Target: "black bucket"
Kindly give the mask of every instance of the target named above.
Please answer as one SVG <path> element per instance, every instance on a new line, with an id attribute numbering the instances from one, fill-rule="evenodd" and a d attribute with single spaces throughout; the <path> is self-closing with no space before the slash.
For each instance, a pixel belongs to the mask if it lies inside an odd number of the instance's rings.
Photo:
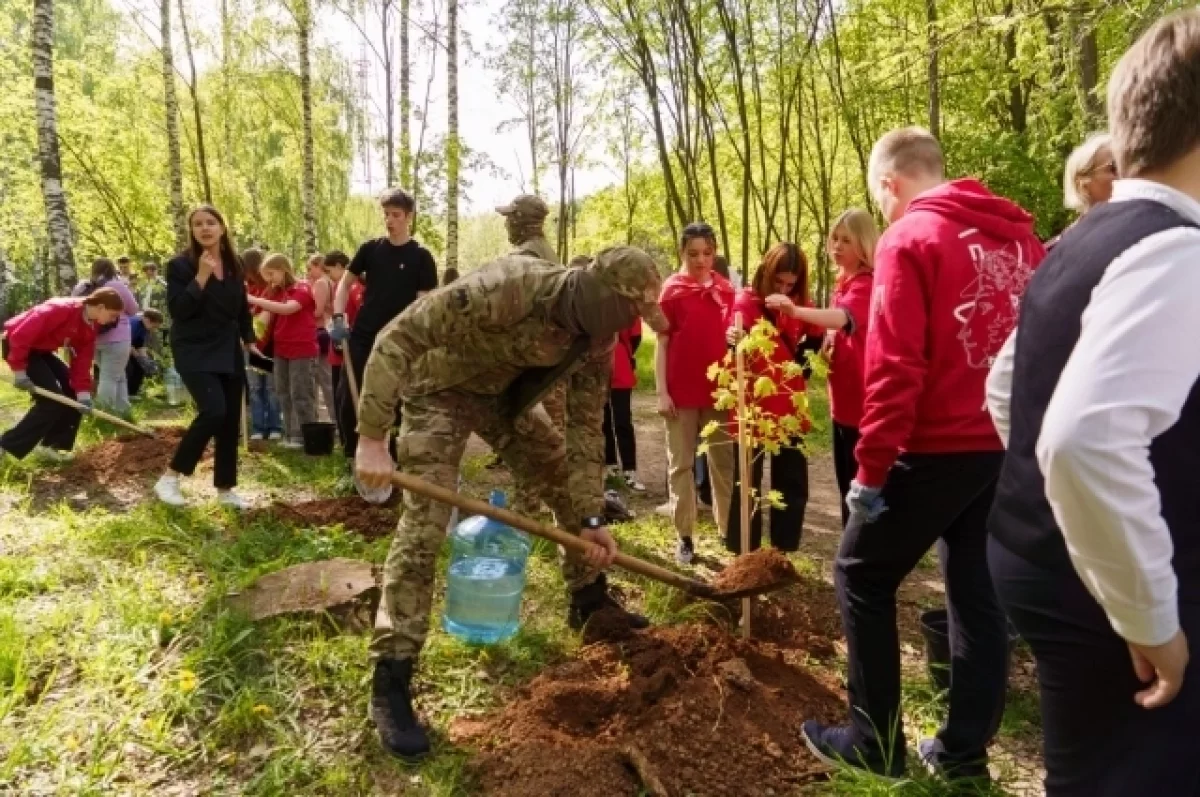
<path id="1" fill-rule="evenodd" d="M 328 422 L 302 423 L 302 434 L 305 454 L 312 456 L 326 456 L 331 454 L 333 450 L 336 432 L 336 424 Z"/>
<path id="2" fill-rule="evenodd" d="M 927 668 L 932 682 L 937 690 L 944 691 L 950 689 L 951 677 L 951 653 L 948 629 L 948 614 L 945 608 L 926 611 L 920 617 L 921 631 L 924 639 Z M 1010 622 L 1008 623 L 1008 655 L 1011 657 L 1020 636 Z"/>

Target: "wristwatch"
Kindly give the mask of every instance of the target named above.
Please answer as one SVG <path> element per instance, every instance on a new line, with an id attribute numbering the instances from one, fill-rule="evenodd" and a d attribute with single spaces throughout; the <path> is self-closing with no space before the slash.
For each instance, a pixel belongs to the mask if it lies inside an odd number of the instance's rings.
<path id="1" fill-rule="evenodd" d="M 587 516 L 581 522 L 581 528 L 586 530 L 591 529 L 599 529 L 606 526 L 605 518 L 601 516 Z"/>

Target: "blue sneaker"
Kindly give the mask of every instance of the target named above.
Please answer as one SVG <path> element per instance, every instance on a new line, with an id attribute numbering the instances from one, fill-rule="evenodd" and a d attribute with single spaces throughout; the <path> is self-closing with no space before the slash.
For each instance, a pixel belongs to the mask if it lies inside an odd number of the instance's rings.
<path id="1" fill-rule="evenodd" d="M 802 731 L 807 747 L 822 762 L 834 768 L 848 766 L 868 773 L 890 782 L 897 782 L 905 776 L 905 765 L 903 748 L 889 761 L 884 761 L 880 753 L 870 754 L 862 750 L 852 726 L 828 727 L 810 719 L 802 725 Z"/>

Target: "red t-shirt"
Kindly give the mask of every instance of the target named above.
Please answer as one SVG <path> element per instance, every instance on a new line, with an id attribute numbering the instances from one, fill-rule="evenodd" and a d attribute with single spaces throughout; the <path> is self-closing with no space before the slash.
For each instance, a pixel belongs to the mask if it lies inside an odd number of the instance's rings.
<path id="1" fill-rule="evenodd" d="M 274 315 L 272 322 L 272 339 L 274 346 L 274 357 L 286 359 L 298 359 L 319 356 L 319 349 L 316 337 L 315 302 L 307 283 L 297 282 L 292 287 L 271 292 L 268 298 L 278 302 L 296 301 L 301 305 L 300 310 L 289 315 Z"/>
<path id="2" fill-rule="evenodd" d="M 873 279 L 872 272 L 860 272 L 838 283 L 831 306 L 846 311 L 852 320 L 850 332 L 842 329 L 836 331 L 832 348 L 828 381 L 832 419 L 842 426 L 857 428 L 862 419 L 864 398 L 864 381 L 863 372 Z"/>
<path id="3" fill-rule="evenodd" d="M 724 356 L 727 349 L 726 330 L 735 292 L 726 279 L 715 273 L 708 285 L 700 285 L 684 273 L 676 273 L 665 282 L 659 304 L 670 326 L 667 356 L 667 391 L 676 407 L 682 409 L 713 408 L 715 384 L 707 377 L 708 368 Z"/>
<path id="4" fill-rule="evenodd" d="M 613 366 L 611 380 L 611 389 L 633 389 L 637 385 L 636 365 L 634 357 L 633 338 L 640 338 L 642 333 L 641 318 L 636 318 L 632 325 L 618 334 L 617 342 L 613 352 Z"/>
<path id="5" fill-rule="evenodd" d="M 364 290 L 364 286 L 361 282 L 357 282 L 351 287 L 344 314 L 347 326 L 353 326 L 358 313 L 362 306 Z M 334 366 L 342 366 L 344 361 L 342 352 L 338 346 L 331 346 L 328 355 L 328 362 Z"/>

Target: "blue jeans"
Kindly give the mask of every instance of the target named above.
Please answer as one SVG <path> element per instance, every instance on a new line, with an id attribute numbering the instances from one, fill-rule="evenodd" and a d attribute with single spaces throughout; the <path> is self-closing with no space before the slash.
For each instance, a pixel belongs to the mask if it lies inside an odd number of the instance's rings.
<path id="1" fill-rule="evenodd" d="M 265 437 L 272 433 L 283 433 L 280 405 L 273 384 L 272 375 L 255 370 L 247 370 L 247 377 L 249 384 L 250 418 L 251 432 Z"/>

